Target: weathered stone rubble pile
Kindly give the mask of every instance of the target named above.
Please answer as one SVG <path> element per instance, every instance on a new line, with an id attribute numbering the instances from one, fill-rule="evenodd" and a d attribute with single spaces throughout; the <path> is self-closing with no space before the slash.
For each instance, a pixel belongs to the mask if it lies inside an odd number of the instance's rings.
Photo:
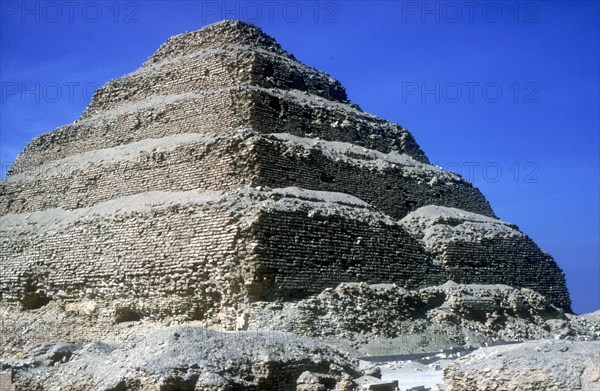
<path id="1" fill-rule="evenodd" d="M 365 283 L 345 283 L 333 288 L 325 289 L 322 293 L 294 302 L 257 302 L 252 304 L 253 310 L 250 325 L 255 328 L 268 327 L 317 337 L 364 355 L 383 354 L 394 354 L 419 351 L 434 351 L 443 347 L 465 345 L 478 346 L 497 341 L 518 341 L 536 339 L 564 339 L 595 340 L 600 339 L 600 322 L 569 314 L 554 306 L 544 296 L 527 288 L 518 289 L 502 285 L 465 285 L 449 282 L 444 285 L 429 287 L 418 290 L 407 290 L 392 284 L 369 285 Z"/>
<path id="2" fill-rule="evenodd" d="M 513 345 L 484 348 L 469 355 L 449 365 L 444 371 L 444 386 L 442 390 L 481 391 L 537 390 L 552 391 L 577 390 L 590 391 L 600 389 L 600 342 L 544 341 L 538 341 Z"/>
<path id="3" fill-rule="evenodd" d="M 131 342 L 110 344 L 102 343 L 75 344 L 53 343 L 38 344 L 31 347 L 28 356 L 15 362 L 0 362 L 0 367 L 19 367 L 25 369 L 13 384 L 19 389 L 102 390 L 195 390 L 199 391 L 289 389 L 290 385 L 297 385 L 299 389 L 311 386 L 311 380 L 317 380 L 316 385 L 327 385 L 330 389 L 349 390 L 354 388 L 352 380 L 360 375 L 356 362 L 345 354 L 331 347 L 320 344 L 308 338 L 274 331 L 248 332 L 219 332 L 196 327 L 172 326 L 138 335 Z"/>

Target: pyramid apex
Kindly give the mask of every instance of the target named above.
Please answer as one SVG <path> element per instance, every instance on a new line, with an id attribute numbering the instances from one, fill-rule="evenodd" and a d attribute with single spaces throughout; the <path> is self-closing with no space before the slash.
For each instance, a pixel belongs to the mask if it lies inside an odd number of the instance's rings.
<path id="1" fill-rule="evenodd" d="M 150 59 L 150 64 L 174 57 L 189 54 L 201 49 L 205 49 L 209 48 L 220 49 L 229 46 L 247 46 L 257 49 L 261 49 L 276 53 L 290 58 L 294 58 L 291 54 L 282 49 L 278 42 L 272 37 L 262 31 L 258 26 L 238 20 L 222 20 L 197 30 L 173 36 L 164 43 Z"/>

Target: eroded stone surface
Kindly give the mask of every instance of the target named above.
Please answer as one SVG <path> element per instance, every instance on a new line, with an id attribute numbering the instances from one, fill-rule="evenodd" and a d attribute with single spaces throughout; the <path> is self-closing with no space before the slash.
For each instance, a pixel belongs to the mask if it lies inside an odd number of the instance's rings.
<path id="1" fill-rule="evenodd" d="M 325 389 L 354 390 L 352 379 L 359 375 L 356 362 L 340 351 L 309 339 L 289 334 L 271 331 L 241 332 L 224 333 L 197 327 L 174 326 L 162 328 L 136 336 L 133 341 L 112 344 L 92 343 L 81 345 L 47 344 L 31 346 L 28 357 L 20 360 L 0 362 L 2 369 L 19 368 L 13 380 L 18 389 L 125 390 L 272 390 L 295 389 L 296 384 L 308 383 Z M 311 373 L 320 375 L 313 375 L 312 383 L 307 380 Z"/>
<path id="2" fill-rule="evenodd" d="M 571 311 L 571 305 L 564 274 L 550 255 L 542 250 L 526 235 L 519 231 L 518 227 L 498 219 L 458 209 L 433 205 L 429 205 L 415 210 L 402 219 L 403 226 L 415 237 L 419 238 L 450 280 L 460 283 L 497 283 L 520 287 L 530 288 L 550 298 L 551 302 L 566 311 Z"/>
<path id="3" fill-rule="evenodd" d="M 540 341 L 513 345 L 483 348 L 450 365 L 444 372 L 445 390 L 476 391 L 496 390 L 500 391 L 519 390 L 557 391 L 570 390 L 595 390 L 600 388 L 600 342 Z"/>
<path id="4" fill-rule="evenodd" d="M 298 333 L 324 339 L 363 355 L 385 355 L 419 351 L 430 351 L 460 345 L 480 346 L 494 341 L 518 341 L 536 339 L 573 338 L 587 340 L 600 340 L 600 322 L 583 317 L 571 315 L 556 307 L 545 297 L 528 288 L 517 289 L 504 285 L 467 285 L 448 282 L 440 286 L 429 287 L 418 290 L 407 290 L 392 284 L 343 283 L 333 289 L 329 288 L 318 294 L 296 302 L 253 302 L 249 326 L 255 328 L 266 327 Z"/>

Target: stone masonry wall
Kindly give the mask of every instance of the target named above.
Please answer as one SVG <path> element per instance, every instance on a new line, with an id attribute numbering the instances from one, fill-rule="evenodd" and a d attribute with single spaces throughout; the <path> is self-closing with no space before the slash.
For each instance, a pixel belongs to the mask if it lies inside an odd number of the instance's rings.
<path id="1" fill-rule="evenodd" d="M 363 112 L 349 105 L 336 103 L 319 98 L 291 91 L 257 89 L 253 97 L 254 105 L 252 111 L 252 127 L 264 133 L 288 133 L 302 137 L 318 138 L 330 141 L 339 141 L 351 143 L 386 153 L 393 151 L 407 154 L 417 160 L 425 163 L 429 162 L 426 156 L 408 130 L 395 123 L 389 122 Z"/>
<path id="2" fill-rule="evenodd" d="M 179 34 L 168 38 L 157 50 L 142 67 L 143 68 L 162 61 L 168 61 L 190 55 L 204 49 L 221 49 L 225 46 L 232 47 L 237 47 L 242 46 L 254 49 L 262 49 L 272 53 L 292 59 L 293 55 L 283 50 L 277 41 L 272 37 L 266 34 L 255 26 L 239 21 L 230 20 L 214 23 L 216 24 L 206 26 L 200 30 Z"/>
<path id="3" fill-rule="evenodd" d="M 210 137 L 193 134 L 185 134 L 154 140 L 148 140 L 109 149 L 94 151 L 73 157 L 47 163 L 34 170 L 13 175 L 0 183 L 0 216 L 10 213 L 22 213 L 54 208 L 72 209 L 86 207 L 118 197 L 153 191 L 185 191 L 197 189 L 202 190 L 231 191 L 249 182 L 254 175 L 251 161 L 239 158 L 246 155 L 241 150 L 245 148 L 243 141 L 248 136 Z"/>
<path id="4" fill-rule="evenodd" d="M 4 220 L 0 240 L 0 262 L 3 266 L 0 276 L 0 290 L 3 299 L 22 301 L 24 308 L 34 308 L 44 305 L 48 300 L 60 299 L 68 301 L 89 298 L 105 301 L 128 299 L 135 304 L 130 310 L 141 316 L 159 317 L 176 314 L 185 314 L 193 318 L 208 319 L 226 306 L 235 312 L 247 302 L 243 287 L 244 274 L 251 272 L 244 267 L 245 248 L 236 246 L 239 229 L 226 207 L 212 203 L 168 205 L 151 209 L 136 207 L 141 199 L 132 198 L 123 201 L 121 209 L 107 214 L 94 209 L 87 213 L 78 213 L 75 219 L 63 214 L 61 227 L 46 226 L 44 212 L 32 215 L 29 225 L 24 224 L 19 227 Z"/>
<path id="5" fill-rule="evenodd" d="M 81 119 L 35 138 L 16 159 L 6 179 L 0 181 L 0 300 L 20 301 L 29 310 L 58 299 L 67 301 L 94 298 L 128 301 L 135 316 L 182 314 L 197 319 L 221 318 L 230 328 L 252 300 L 297 298 L 348 281 L 395 283 L 411 288 L 440 284 L 449 279 L 464 283 L 507 284 L 534 288 L 565 310 L 571 309 L 564 276 L 554 261 L 515 227 L 496 219 L 490 206 L 478 190 L 455 175 L 433 167 L 407 129 L 364 112 L 348 101 L 344 88 L 330 76 L 299 63 L 257 28 L 240 22 L 224 22 L 171 39 L 137 71 L 100 87 Z"/>
<path id="6" fill-rule="evenodd" d="M 260 85 L 272 88 L 294 88 L 332 100 L 343 102 L 347 102 L 347 96 L 344 88 L 339 82 L 323 72 L 305 65 L 297 61 L 293 55 L 285 51 L 281 47 L 274 39 L 255 27 L 238 21 L 227 21 L 228 28 L 208 26 L 201 30 L 170 37 L 142 67 L 142 69 L 151 67 L 156 64 L 167 63 L 176 59 L 187 58 L 199 52 L 226 49 L 230 51 L 244 50 L 253 52 L 257 54 L 257 60 L 254 64 L 252 71 L 254 79 Z"/>
<path id="7" fill-rule="evenodd" d="M 528 237 L 524 236 L 519 238 L 506 238 L 483 239 L 476 241 L 453 241 L 440 248 L 440 252 L 433 255 L 443 261 L 443 268 L 451 280 L 459 283 L 482 284 L 492 281 L 497 284 L 503 284 L 515 287 L 525 287 L 535 290 L 550 299 L 552 303 L 567 312 L 571 311 L 569 294 L 566 288 L 565 277 L 552 257 L 540 250 Z"/>
<path id="8" fill-rule="evenodd" d="M 325 140 L 349 142 L 386 153 L 394 150 L 400 153 L 406 153 L 420 161 L 427 162 L 427 158 L 408 131 L 400 126 L 353 109 L 348 105 L 333 105 L 319 101 L 307 100 L 290 93 L 245 86 L 199 94 L 187 94 L 159 97 L 142 104 L 125 104 L 117 110 L 101 113 L 36 137 L 17 158 L 10 170 L 11 174 L 25 171 L 50 161 L 98 149 L 113 147 L 150 138 L 159 138 L 175 134 L 192 133 L 218 135 L 235 132 L 238 128 L 252 128 L 261 133 L 287 133 L 310 137 L 317 136 Z M 313 120 L 313 115 L 320 120 Z"/>
<path id="9" fill-rule="evenodd" d="M 430 285 L 445 281 L 417 241 L 411 238 L 399 224 L 365 206 L 349 205 L 335 201 L 312 201 L 253 190 L 224 196 L 214 193 L 182 192 L 178 193 L 156 192 L 126 197 L 74 211 L 35 212 L 28 215 L 8 215 L 1 218 L 0 263 L 4 266 L 0 274 L 0 289 L 2 299 L 21 302 L 25 309 L 39 308 L 51 300 L 96 299 L 100 301 L 123 300 L 130 302 L 130 311 L 140 316 L 162 317 L 175 314 L 184 314 L 192 318 L 206 320 L 227 313 L 228 322 L 234 322 L 249 300 L 279 297 L 295 297 L 317 292 L 345 281 L 394 282 L 411 287 Z M 329 197 L 329 193 L 315 192 L 320 196 Z"/>
<path id="10" fill-rule="evenodd" d="M 334 287 L 343 282 L 367 282 L 372 283 L 391 282 L 411 288 L 434 285 L 446 280 L 438 266 L 434 266 L 419 243 L 409 236 L 398 224 L 382 221 L 373 216 L 366 219 L 350 217 L 343 212 L 335 213 L 326 210 L 316 211 L 306 204 L 292 210 L 264 210 L 251 228 L 252 237 L 256 244 L 252 252 L 256 266 L 255 283 L 247 287 L 251 300 L 293 299 L 320 292 L 327 287 Z"/>
<path id="11" fill-rule="evenodd" d="M 461 283 L 502 284 L 533 289 L 545 296 L 555 305 L 567 312 L 571 312 L 571 302 L 563 273 L 551 256 L 542 250 L 526 235 L 515 226 L 501 220 L 472 213 L 457 209 L 430 205 L 416 210 L 402 219 L 402 224 L 415 238 L 420 239 L 427 250 L 437 261 L 451 280 Z"/>
<path id="12" fill-rule="evenodd" d="M 78 121 L 34 138 L 17 158 L 11 168 L 9 174 L 17 173 L 32 169 L 47 162 L 95 150 L 114 147 L 153 138 L 160 138 L 176 134 L 195 133 L 208 135 L 212 134 L 227 133 L 244 126 L 249 122 L 250 112 L 250 100 L 245 98 L 248 94 L 244 88 L 235 88 L 215 91 L 204 94 L 187 94 L 147 102 L 134 107 L 126 105 L 119 110 Z"/>
<path id="13" fill-rule="evenodd" d="M 185 191 L 194 189 L 230 191 L 247 184 L 274 188 L 295 186 L 309 189 L 348 193 L 368 202 L 390 216 L 400 218 L 420 206 L 431 204 L 446 205 L 493 216 L 493 212 L 480 192 L 457 176 L 404 157 L 405 164 L 392 162 L 393 156 L 345 144 L 350 150 L 335 156 L 336 151 L 329 150 L 340 144 L 323 142 L 310 147 L 311 139 L 288 136 L 291 141 L 278 136 L 264 136 L 248 130 L 227 136 L 203 136 L 196 134 L 184 134 L 142 141 L 112 148 L 94 151 L 47 163 L 35 169 L 12 175 L 0 183 L 0 216 L 9 213 L 22 213 L 59 207 L 69 209 L 89 206 L 118 197 L 151 191 Z"/>
<path id="14" fill-rule="evenodd" d="M 191 56 L 174 61 L 166 62 L 139 69 L 131 73 L 108 82 L 96 91 L 89 106 L 82 115 L 82 120 L 104 112 L 115 109 L 125 104 L 130 104 L 147 100 L 157 96 L 164 96 L 179 95 L 185 93 L 198 93 L 209 92 L 248 84 L 252 81 L 251 70 L 256 54 L 248 50 L 223 49 L 219 50 L 213 50 L 198 52 Z"/>
<path id="15" fill-rule="evenodd" d="M 288 132 L 302 136 L 315 134 L 325 139 L 352 142 L 385 152 L 392 150 L 407 153 L 421 161 L 428 160 L 408 131 L 397 125 L 365 113 L 348 101 L 344 88 L 330 76 L 300 63 L 287 53 L 272 52 L 248 42 L 244 45 L 223 45 L 219 48 L 201 46 L 193 52 L 181 51 L 179 44 L 191 38 L 182 36 L 165 46 L 140 69 L 111 81 L 97 90 L 91 103 L 78 121 L 35 138 L 17 159 L 11 168 L 11 173 L 21 172 L 48 161 L 95 149 L 116 146 L 142 139 L 182 133 L 220 134 L 241 127 L 251 127 L 261 132 Z M 179 57 L 169 55 L 169 50 L 180 53 Z"/>
<path id="16" fill-rule="evenodd" d="M 433 204 L 454 207 L 489 216 L 494 216 L 492 209 L 479 190 L 461 178 L 437 168 L 406 159 L 406 165 L 392 162 L 393 157 L 380 155 L 373 151 L 362 150 L 358 154 L 351 145 L 342 145 L 350 151 L 339 152 L 334 149 L 341 144 L 321 142 L 317 143 L 309 139 L 297 138 L 285 142 L 275 137 L 271 138 L 262 137 L 256 140 L 255 152 L 257 156 L 258 174 L 253 184 L 269 186 L 273 188 L 295 186 L 308 189 L 346 193 L 356 196 L 394 218 L 400 219 L 410 212 L 422 206 Z"/>

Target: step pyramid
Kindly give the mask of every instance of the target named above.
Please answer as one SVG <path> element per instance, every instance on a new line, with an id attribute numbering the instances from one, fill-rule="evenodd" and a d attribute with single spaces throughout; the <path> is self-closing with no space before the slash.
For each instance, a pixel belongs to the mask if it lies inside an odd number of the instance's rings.
<path id="1" fill-rule="evenodd" d="M 348 100 L 344 87 L 329 75 L 300 63 L 257 27 L 239 21 L 222 21 L 199 30 L 171 37 L 136 71 L 101 86 L 79 120 L 34 138 L 18 157 L 0 184 L 0 299 L 21 302 L 24 309 L 36 309 L 55 299 L 70 303 L 91 300 L 115 306 L 115 315 L 124 319 L 184 315 L 192 319 L 215 320 L 225 327 L 243 328 L 239 321 L 255 301 L 295 300 L 344 282 L 393 283 L 411 289 L 454 281 L 458 283 L 504 284 L 536 290 L 562 309 L 571 310 L 564 275 L 553 259 L 515 226 L 499 220 L 481 192 L 459 176 L 432 165 L 407 129 L 369 114 Z"/>

